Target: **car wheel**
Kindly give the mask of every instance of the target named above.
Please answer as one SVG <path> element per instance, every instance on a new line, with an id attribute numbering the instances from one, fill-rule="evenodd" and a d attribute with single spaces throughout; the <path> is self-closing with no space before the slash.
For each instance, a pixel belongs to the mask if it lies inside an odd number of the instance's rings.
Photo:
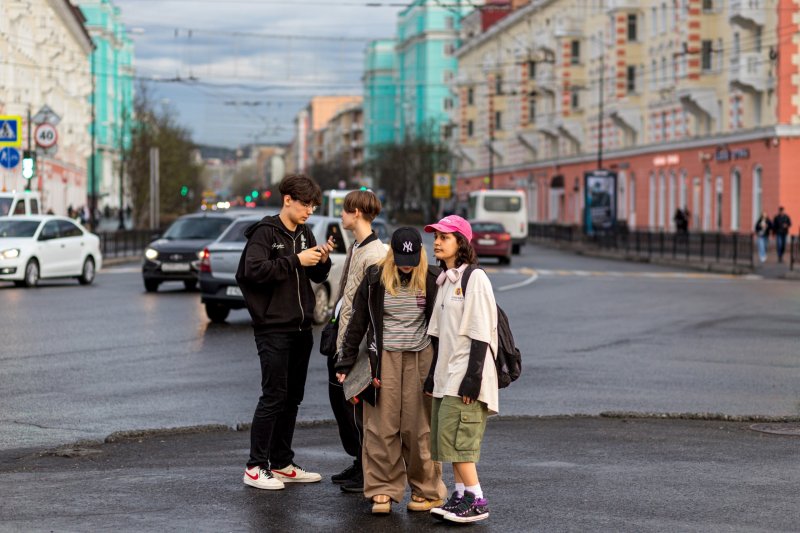
<path id="1" fill-rule="evenodd" d="M 160 282 L 156 280 L 151 280 L 145 279 L 144 281 L 144 285 L 146 292 L 157 292 Z"/>
<path id="2" fill-rule="evenodd" d="M 315 306 L 313 316 L 313 320 L 315 324 L 323 324 L 330 318 L 329 296 L 328 289 L 323 285 L 318 285 L 315 289 Z"/>
<path id="3" fill-rule="evenodd" d="M 192 291 L 196 289 L 197 285 L 197 280 L 184 280 L 183 283 L 186 291 Z"/>
<path id="4" fill-rule="evenodd" d="M 208 318 L 214 323 L 224 323 L 229 314 L 230 310 L 229 308 L 222 305 L 217 304 L 207 303 L 205 307 Z"/>
<path id="5" fill-rule="evenodd" d="M 95 277 L 95 265 L 94 261 L 92 257 L 87 257 L 84 262 L 81 274 L 78 278 L 79 283 L 82 285 L 88 285 L 92 283 Z"/>
<path id="6" fill-rule="evenodd" d="M 39 263 L 34 259 L 30 259 L 25 268 L 25 274 L 24 285 L 27 287 L 33 287 L 37 286 L 40 278 Z"/>
<path id="7" fill-rule="evenodd" d="M 513 244 L 512 247 L 512 254 L 515 255 L 519 255 L 521 250 L 521 245 L 519 244 Z"/>

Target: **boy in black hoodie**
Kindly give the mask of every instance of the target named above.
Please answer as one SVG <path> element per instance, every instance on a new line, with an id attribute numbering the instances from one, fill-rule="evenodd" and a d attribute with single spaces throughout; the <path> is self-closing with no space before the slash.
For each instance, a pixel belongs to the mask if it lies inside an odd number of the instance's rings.
<path id="1" fill-rule="evenodd" d="M 306 471 L 293 462 L 292 440 L 298 408 L 303 398 L 310 353 L 313 347 L 312 320 L 315 301 L 310 281 L 321 283 L 327 278 L 331 265 L 329 254 L 333 247 L 331 242 L 317 246 L 312 230 L 304 224 L 321 202 L 322 194 L 318 185 L 305 175 L 288 175 L 279 186 L 283 207 L 278 215 L 266 217 L 246 231 L 248 241 L 241 257 L 236 277 L 252 319 L 257 347 L 261 363 L 261 395 L 255 412 L 251 430 L 251 452 L 243 478 L 245 484 L 262 489 L 283 489 L 286 482 L 316 482 L 322 480 L 319 474 Z"/>

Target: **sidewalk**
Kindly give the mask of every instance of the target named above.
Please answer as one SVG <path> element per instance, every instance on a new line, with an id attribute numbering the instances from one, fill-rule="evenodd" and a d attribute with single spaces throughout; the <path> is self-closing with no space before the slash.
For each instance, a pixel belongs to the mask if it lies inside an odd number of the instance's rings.
<path id="1" fill-rule="evenodd" d="M 479 473 L 491 510 L 490 518 L 469 531 L 797 531 L 797 497 L 800 475 L 797 465 L 799 438 L 754 432 L 746 422 L 566 417 L 548 418 L 494 419 L 489 422 Z M 53 454 L 15 450 L 0 452 L 0 531 L 278 531 L 323 532 L 454 531 L 460 527 L 436 522 L 426 513 L 412 514 L 396 503 L 389 517 L 373 517 L 363 497 L 341 493 L 328 479 L 348 464 L 332 423 L 299 426 L 294 437 L 298 463 L 324 475 L 322 483 L 289 486 L 283 491 L 260 491 L 242 485 L 241 478 L 249 447 L 249 433 L 223 430 L 196 434 L 150 436 L 128 441 L 64 448 Z M 445 480 L 452 489 L 449 471 Z"/>

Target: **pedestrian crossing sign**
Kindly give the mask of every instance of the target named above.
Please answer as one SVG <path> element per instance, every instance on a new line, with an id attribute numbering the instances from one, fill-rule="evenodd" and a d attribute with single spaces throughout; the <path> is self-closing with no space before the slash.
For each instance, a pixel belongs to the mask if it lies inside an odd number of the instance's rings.
<path id="1" fill-rule="evenodd" d="M 21 127 L 21 116 L 0 116 L 0 147 L 20 147 L 22 140 L 20 135 Z"/>

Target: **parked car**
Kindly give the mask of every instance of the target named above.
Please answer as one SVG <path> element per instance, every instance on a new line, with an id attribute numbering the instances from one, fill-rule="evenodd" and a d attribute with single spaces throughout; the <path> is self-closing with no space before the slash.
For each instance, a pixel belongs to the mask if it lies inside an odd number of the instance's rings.
<path id="1" fill-rule="evenodd" d="M 485 257 L 497 257 L 501 264 L 510 264 L 513 250 L 512 243 L 512 238 L 501 223 L 485 221 L 470 221 L 473 233 L 472 244 L 478 256 Z"/>
<path id="2" fill-rule="evenodd" d="M 77 223 L 65 217 L 45 215 L 32 215 L 24 217 L 0 217 L 0 280 L 12 281 L 18 286 L 34 287 L 43 279 L 75 277 L 82 285 L 92 284 L 96 273 L 102 266 L 102 258 L 99 238 L 86 230 Z"/>
<path id="3" fill-rule="evenodd" d="M 241 255 L 246 243 L 245 230 L 263 217 L 247 216 L 237 220 L 215 241 L 207 246 L 203 252 L 200 264 L 200 279 L 201 301 L 205 306 L 207 316 L 214 323 L 224 322 L 232 309 L 244 309 L 245 304 L 241 291 L 235 279 Z M 313 215 L 305 223 L 310 226 L 318 243 L 325 243 L 329 236 L 333 236 L 335 249 L 330 255 L 332 267 L 327 280 L 320 284 L 313 284 L 316 300 L 313 320 L 315 324 L 321 324 L 328 320 L 335 305 L 339 290 L 339 283 L 346 256 L 346 252 L 353 241 L 353 233 L 343 230 L 340 218 Z M 388 236 L 388 228 L 384 221 L 375 221 L 372 226 L 383 243 L 387 242 L 381 235 Z"/>
<path id="4" fill-rule="evenodd" d="M 234 214 L 201 213 L 186 215 L 178 218 L 166 231 L 162 236 L 148 245 L 144 252 L 142 271 L 144 286 L 147 292 L 156 292 L 162 282 L 178 281 L 183 283 L 187 291 L 196 288 L 201 253 L 208 244 L 218 238 L 223 231 L 238 217 Z"/>
<path id="5" fill-rule="evenodd" d="M 0 192 L 0 216 L 27 215 L 35 215 L 40 214 L 41 197 L 39 192 L 35 191 L 15 191 L 13 192 Z"/>

